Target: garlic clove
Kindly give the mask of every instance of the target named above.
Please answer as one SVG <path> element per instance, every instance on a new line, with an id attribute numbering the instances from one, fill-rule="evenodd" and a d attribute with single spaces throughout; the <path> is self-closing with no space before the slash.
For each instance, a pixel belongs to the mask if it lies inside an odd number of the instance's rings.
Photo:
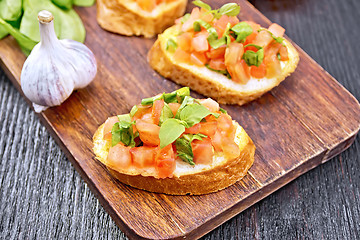
<path id="1" fill-rule="evenodd" d="M 41 41 L 34 48 L 24 64 L 21 75 L 21 87 L 26 97 L 33 102 L 34 110 L 39 113 L 49 107 L 59 105 L 63 102 L 70 96 L 74 89 L 83 88 L 87 86 L 95 77 L 97 70 L 97 65 L 95 57 L 91 50 L 81 43 L 71 40 L 58 40 L 55 33 L 54 28 L 53 17 L 51 13 L 47 11 L 41 11 L 38 16 L 40 29 Z"/>

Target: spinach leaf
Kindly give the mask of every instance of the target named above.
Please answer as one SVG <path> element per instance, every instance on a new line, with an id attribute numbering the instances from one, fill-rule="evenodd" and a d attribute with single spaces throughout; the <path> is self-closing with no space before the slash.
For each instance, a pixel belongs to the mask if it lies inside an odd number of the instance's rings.
<path id="1" fill-rule="evenodd" d="M 22 0 L 0 0 L 0 17 L 5 20 L 8 21 L 15 21 L 19 19 L 22 13 Z"/>
<path id="2" fill-rule="evenodd" d="M 180 113 L 184 107 L 188 106 L 187 105 L 195 103 L 195 99 L 189 96 L 185 96 L 185 97 L 178 110 L 176 116 L 175 114 L 175 118 L 180 119 Z"/>

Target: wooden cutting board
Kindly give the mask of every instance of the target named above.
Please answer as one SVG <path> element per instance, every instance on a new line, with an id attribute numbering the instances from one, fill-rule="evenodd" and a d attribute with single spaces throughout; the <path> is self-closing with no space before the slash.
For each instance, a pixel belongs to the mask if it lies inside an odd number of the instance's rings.
<path id="1" fill-rule="evenodd" d="M 355 98 L 303 51 L 297 47 L 300 54 L 300 62 L 296 71 L 279 86 L 258 100 L 244 106 L 223 106 L 235 120 L 241 124 L 253 140 L 257 147 L 254 164 L 245 178 L 234 185 L 220 192 L 201 196 L 171 196 L 146 192 L 123 185 L 110 176 L 104 166 L 94 159 L 92 151 L 92 136 L 98 126 L 110 116 L 129 112 L 132 106 L 139 103 L 142 98 L 152 96 L 158 93 L 172 91 L 181 87 L 168 80 L 164 79 L 152 70 L 146 60 L 147 52 L 155 40 L 132 37 L 124 37 L 104 31 L 96 24 L 96 7 L 77 9 L 84 22 L 87 32 L 86 44 L 92 49 L 98 60 L 98 73 L 96 79 L 86 88 L 75 92 L 62 106 L 49 109 L 38 116 L 55 138 L 75 167 L 119 226 L 129 237 L 153 239 L 197 238 L 205 234 L 253 204 L 262 199 L 302 174 L 342 152 L 353 142 L 360 125 L 360 111 L 359 104 Z M 0 41 L 0 63 L 20 92 L 20 73 L 25 57 L 11 36 Z M 238 1 L 242 8 L 240 19 L 245 20 L 252 20 L 266 27 L 271 22 L 245 1 Z M 221 6 L 225 1 L 206 1 L 215 7 Z M 200 96 L 193 92 L 194 97 Z M 190 3 L 188 11 L 192 8 Z"/>

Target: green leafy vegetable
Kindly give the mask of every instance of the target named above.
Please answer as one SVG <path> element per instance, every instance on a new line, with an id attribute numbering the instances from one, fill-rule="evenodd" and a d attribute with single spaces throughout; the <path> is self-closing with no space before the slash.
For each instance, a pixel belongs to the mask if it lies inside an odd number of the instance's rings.
<path id="1" fill-rule="evenodd" d="M 248 23 L 244 22 L 240 22 L 231 28 L 231 29 L 236 35 L 236 41 L 239 42 L 243 40 L 245 40 L 246 37 L 253 33 L 253 29 L 252 28 Z"/>
<path id="2" fill-rule="evenodd" d="M 219 108 L 220 112 L 227 114 L 227 111 L 225 109 L 221 108 Z"/>
<path id="3" fill-rule="evenodd" d="M 204 118 L 209 115 L 214 115 L 215 117 L 219 117 L 219 114 L 215 113 L 213 113 L 207 109 L 207 108 L 202 105 L 198 104 L 192 104 L 185 106 L 180 112 L 180 120 L 185 121 L 189 127 L 191 127 L 196 124 L 198 123 Z"/>
<path id="4" fill-rule="evenodd" d="M 201 8 L 203 8 L 209 11 L 210 11 L 212 10 L 210 6 L 210 5 L 207 4 L 199 0 L 195 0 L 197 1 L 193 1 L 192 3 L 197 6 Z"/>
<path id="5" fill-rule="evenodd" d="M 130 116 L 133 117 L 136 113 L 138 110 L 138 106 L 136 105 L 134 105 L 131 110 L 130 112 Z"/>
<path id="6" fill-rule="evenodd" d="M 177 97 L 178 103 L 182 103 L 184 99 L 186 96 L 190 96 L 190 91 L 189 87 L 183 87 L 175 91 L 177 95 Z"/>
<path id="7" fill-rule="evenodd" d="M 232 24 L 228 23 L 226 28 L 223 34 L 223 37 L 219 39 L 218 38 L 217 32 L 215 31 L 216 34 L 209 35 L 208 39 L 207 37 L 209 43 L 212 48 L 216 49 L 226 44 L 230 44 L 231 40 L 229 33 L 230 27 L 231 29 L 231 25 Z"/>
<path id="8" fill-rule="evenodd" d="M 181 21 L 182 25 L 184 23 L 190 18 L 191 14 L 190 13 L 186 13 L 182 18 Z"/>
<path id="9" fill-rule="evenodd" d="M 264 49 L 261 47 L 257 45 L 253 44 L 249 44 L 243 47 L 245 48 L 249 46 L 252 46 L 258 49 L 260 49 L 256 52 L 255 52 L 251 50 L 246 51 L 243 55 L 243 58 L 248 66 L 255 66 L 259 67 L 261 64 L 264 58 Z"/>
<path id="10" fill-rule="evenodd" d="M 120 142 L 124 143 L 127 146 L 135 147 L 136 144 L 134 140 L 137 136 L 133 134 L 133 127 L 132 127 L 135 123 L 135 121 L 131 123 L 130 117 L 128 113 L 124 115 L 118 115 L 119 122 L 115 123 L 113 126 L 111 131 L 112 135 L 112 146 L 116 145 Z M 130 121 L 126 121 L 129 120 L 130 120 Z"/>
<path id="11" fill-rule="evenodd" d="M 223 15 L 232 16 L 237 16 L 240 12 L 240 6 L 238 4 L 234 3 L 228 3 L 224 5 L 219 9 L 219 14 Z"/>
<path id="12" fill-rule="evenodd" d="M 201 134 L 186 134 L 182 137 L 177 139 L 175 143 L 177 154 L 182 160 L 190 164 L 191 165 L 195 165 L 193 158 L 194 157 L 192 149 L 191 142 L 196 139 L 199 140 L 203 140 L 201 139 L 208 136 Z"/>
<path id="13" fill-rule="evenodd" d="M 167 103 L 164 103 L 164 107 L 162 108 L 159 121 L 159 123 L 160 127 L 164 121 L 165 122 L 167 119 L 171 118 L 175 117 L 174 116 L 171 109 Z"/>
<path id="14" fill-rule="evenodd" d="M 22 13 L 22 0 L 0 0 L 0 17 L 5 20 L 8 21 L 15 21 L 19 19 Z"/>
<path id="15" fill-rule="evenodd" d="M 73 4 L 77 6 L 85 7 L 89 7 L 93 5 L 94 5 L 95 1 L 96 0 L 73 0 Z"/>
<path id="16" fill-rule="evenodd" d="M 281 60 L 281 58 L 280 53 L 277 53 L 277 58 L 280 62 Z"/>
<path id="17" fill-rule="evenodd" d="M 154 101 L 164 99 L 165 102 L 168 103 L 175 102 L 182 103 L 182 102 L 185 97 L 190 95 L 190 91 L 188 87 L 183 87 L 171 93 L 166 93 L 160 94 L 156 96 L 148 98 L 142 99 L 141 104 L 142 105 L 152 105 Z"/>
<path id="18" fill-rule="evenodd" d="M 189 96 L 185 96 L 185 97 L 180 106 L 175 117 L 175 118 L 180 119 L 180 113 L 184 107 L 188 106 L 187 105 L 195 103 L 195 99 Z"/>
<path id="19" fill-rule="evenodd" d="M 160 100 L 163 99 L 164 94 L 160 94 L 158 95 L 157 95 L 153 97 L 142 99 L 141 104 L 142 105 L 152 105 L 156 100 Z"/>
<path id="20" fill-rule="evenodd" d="M 172 143 L 185 131 L 185 127 L 183 122 L 177 119 L 171 118 L 169 118 L 163 122 L 160 128 L 159 136 L 160 140 L 160 148 L 163 148 L 168 145 Z"/>
<path id="21" fill-rule="evenodd" d="M 0 40 L 9 34 L 7 30 L 1 25 L 0 26 Z"/>
<path id="22" fill-rule="evenodd" d="M 166 50 L 169 51 L 174 52 L 178 46 L 176 42 L 174 42 L 176 41 L 170 38 L 167 42 L 166 46 Z"/>
<path id="23" fill-rule="evenodd" d="M 59 7 L 67 10 L 72 8 L 73 1 L 71 0 L 51 0 L 53 3 Z"/>
<path id="24" fill-rule="evenodd" d="M 210 67 L 209 64 L 205 64 L 205 65 L 208 69 L 219 73 L 224 75 L 229 79 L 231 79 L 231 77 L 230 73 L 226 70 L 217 70 Z"/>

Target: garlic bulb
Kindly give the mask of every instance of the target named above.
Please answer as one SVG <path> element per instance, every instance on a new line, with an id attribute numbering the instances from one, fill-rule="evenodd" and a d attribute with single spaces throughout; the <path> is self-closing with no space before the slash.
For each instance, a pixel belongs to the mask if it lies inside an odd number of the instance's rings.
<path id="1" fill-rule="evenodd" d="M 50 12 L 43 10 L 38 15 L 41 39 L 40 43 L 35 46 L 23 66 L 21 76 L 21 87 L 26 97 L 32 102 L 36 112 L 41 112 L 49 107 L 59 105 L 67 99 L 75 89 L 83 88 L 89 84 L 95 77 L 97 70 L 96 60 L 93 53 L 83 44 L 70 39 L 59 40 L 56 35 L 54 29 L 53 16 Z"/>

